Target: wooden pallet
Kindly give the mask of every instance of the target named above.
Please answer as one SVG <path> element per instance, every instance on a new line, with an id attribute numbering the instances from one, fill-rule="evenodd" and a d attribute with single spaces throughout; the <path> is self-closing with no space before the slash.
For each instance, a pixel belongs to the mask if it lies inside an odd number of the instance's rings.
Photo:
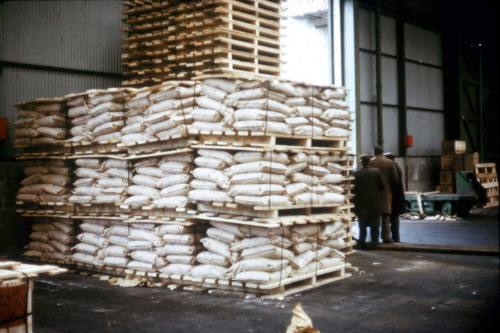
<path id="1" fill-rule="evenodd" d="M 102 265 L 104 266 L 97 266 L 85 263 L 78 262 L 74 262 L 74 265 L 77 270 L 81 273 L 82 272 L 91 272 L 101 274 L 117 276 L 125 276 L 125 268 Z"/>
<path id="2" fill-rule="evenodd" d="M 126 152 L 126 150 L 119 146 L 119 141 L 101 142 L 103 143 L 85 141 L 85 142 L 72 143 L 70 142 L 66 143 L 65 146 L 71 149 L 72 155 L 98 154 L 121 153 Z"/>
<path id="3" fill-rule="evenodd" d="M 476 164 L 475 169 L 476 178 L 481 185 L 484 189 L 486 193 L 486 202 L 484 208 L 494 207 L 498 207 L 499 199 L 498 201 L 499 187 L 497 173 L 495 163 L 485 163 L 481 164 Z"/>
<path id="4" fill-rule="evenodd" d="M 323 214 L 299 216 L 280 217 L 275 219 L 271 219 L 252 217 L 244 217 L 240 215 L 233 215 L 225 213 L 211 213 L 199 212 L 194 218 L 201 221 L 213 221 L 257 227 L 268 228 L 277 228 L 283 226 L 288 226 L 309 224 L 328 223 L 334 222 L 339 220 L 348 221 L 344 215 L 332 214 Z"/>
<path id="5" fill-rule="evenodd" d="M 279 76 L 280 58 L 280 25 L 281 7 L 279 3 L 263 0 L 254 0 L 251 5 L 248 1 L 234 0 L 202 0 L 197 1 L 176 3 L 168 1 L 162 1 L 151 3 L 126 3 L 124 10 L 124 22 L 126 26 L 124 30 L 122 60 L 124 72 L 128 77 L 123 81 L 123 85 L 134 86 L 151 85 L 165 80 L 191 77 L 209 74 L 220 74 L 225 70 L 247 72 Z"/>
<path id="6" fill-rule="evenodd" d="M 338 204 L 312 204 L 295 205 L 273 206 L 249 206 L 225 202 L 198 202 L 203 206 L 197 205 L 197 211 L 204 212 L 212 212 L 222 214 L 228 214 L 246 216 L 258 218 L 276 219 L 288 216 L 311 216 L 321 214 L 333 214 L 338 213 L 340 205 Z"/>
<path id="7" fill-rule="evenodd" d="M 346 152 L 347 137 L 316 137 L 293 135 L 287 135 L 285 134 L 255 131 L 237 131 L 233 130 L 219 131 L 201 131 L 190 128 L 190 134 L 196 136 L 199 144 L 205 146 L 214 146 L 218 148 L 236 149 L 248 147 L 278 150 L 311 150 L 341 152 Z"/>
<path id="8" fill-rule="evenodd" d="M 0 285 L 6 282 L 4 281 L 21 280 L 35 278 L 42 274 L 55 275 L 67 272 L 67 270 L 56 266 L 50 265 L 39 265 L 25 264 L 20 262 L 14 261 L 0 261 Z"/>
<path id="9" fill-rule="evenodd" d="M 28 157 L 36 157 L 43 158 L 55 155 L 66 156 L 72 154 L 72 151 L 70 147 L 65 146 L 64 142 L 62 139 L 60 145 L 14 145 L 14 148 L 18 149 L 16 156 L 27 158 Z"/>
<path id="10" fill-rule="evenodd" d="M 231 279 L 220 279 L 196 278 L 189 276 L 161 274 L 162 273 L 142 273 L 139 275 L 135 272 L 130 272 L 130 277 L 145 278 L 149 278 L 172 283 L 184 286 L 198 287 L 207 290 L 214 289 L 241 292 L 257 295 L 269 299 L 282 298 L 297 293 L 322 286 L 351 276 L 351 274 L 346 272 L 346 268 L 349 268 L 349 263 L 323 269 L 318 269 L 318 271 L 286 278 L 281 281 L 264 284 L 235 281 Z"/>
<path id="11" fill-rule="evenodd" d="M 186 135 L 180 134 L 160 139 L 155 138 L 145 141 L 141 141 L 129 144 L 125 144 L 123 143 L 118 145 L 119 147 L 127 150 L 129 154 L 133 154 L 137 155 L 144 154 L 148 154 L 160 151 L 165 151 L 174 149 L 178 149 L 190 147 L 195 141 L 194 141 Z"/>
<path id="12" fill-rule="evenodd" d="M 74 209 L 73 204 L 66 202 L 36 202 L 36 203 L 20 201 L 16 201 L 16 205 L 18 209 L 25 211 L 35 211 L 39 210 L 43 211 L 60 212 L 72 212 Z"/>

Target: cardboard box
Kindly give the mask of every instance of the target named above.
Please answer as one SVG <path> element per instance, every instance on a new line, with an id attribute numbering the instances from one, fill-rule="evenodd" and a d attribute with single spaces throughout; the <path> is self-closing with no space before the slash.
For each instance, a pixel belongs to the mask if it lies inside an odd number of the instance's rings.
<path id="1" fill-rule="evenodd" d="M 455 172 L 453 171 L 441 171 L 440 174 L 440 185 L 452 185 L 452 187 L 455 183 Z"/>
<path id="2" fill-rule="evenodd" d="M 464 154 L 466 151 L 466 143 L 465 141 L 451 140 L 449 141 L 443 141 L 442 144 L 442 154 Z"/>
<path id="3" fill-rule="evenodd" d="M 479 163 L 479 153 L 475 152 L 476 153 L 455 155 L 454 162 L 454 170 L 457 171 L 474 171 L 475 169 L 475 165 Z"/>
<path id="4" fill-rule="evenodd" d="M 454 170 L 454 166 L 455 156 L 457 155 L 441 155 L 441 170 L 447 171 L 447 170 L 451 171 Z"/>

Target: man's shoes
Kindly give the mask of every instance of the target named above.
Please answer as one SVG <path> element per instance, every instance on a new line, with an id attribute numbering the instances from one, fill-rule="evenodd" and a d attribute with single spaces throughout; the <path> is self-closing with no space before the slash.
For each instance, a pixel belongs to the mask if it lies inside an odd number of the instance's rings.
<path id="1" fill-rule="evenodd" d="M 379 244 L 378 242 L 372 242 L 368 245 L 367 249 L 370 250 L 375 250 Z"/>
<path id="2" fill-rule="evenodd" d="M 390 239 L 385 239 L 384 238 L 383 243 L 386 244 L 394 243 L 394 241 Z"/>
<path id="3" fill-rule="evenodd" d="M 398 239 L 393 239 L 392 241 L 395 243 L 400 243 L 402 242 Z"/>

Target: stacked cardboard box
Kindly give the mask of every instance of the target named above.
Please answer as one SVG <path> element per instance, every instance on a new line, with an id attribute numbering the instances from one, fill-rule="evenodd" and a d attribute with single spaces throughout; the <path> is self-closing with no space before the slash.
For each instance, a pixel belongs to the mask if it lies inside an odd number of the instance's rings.
<path id="1" fill-rule="evenodd" d="M 437 191 L 444 193 L 455 193 L 455 173 L 462 171 L 474 171 L 476 163 L 479 163 L 479 153 L 466 153 L 467 149 L 465 141 L 452 140 L 442 142 L 442 154 L 440 160 L 440 166 L 441 166 L 439 187 L 437 185 Z"/>

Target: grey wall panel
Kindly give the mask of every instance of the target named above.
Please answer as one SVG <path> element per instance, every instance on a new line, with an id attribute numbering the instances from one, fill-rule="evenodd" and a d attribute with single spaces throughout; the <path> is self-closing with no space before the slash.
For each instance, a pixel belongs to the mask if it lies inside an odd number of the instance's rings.
<path id="1" fill-rule="evenodd" d="M 361 105 L 361 146 L 362 148 L 361 153 L 366 154 L 373 154 L 373 149 L 377 142 L 377 128 L 376 107 L 368 105 Z M 397 108 L 385 107 L 383 110 L 384 134 L 384 147 L 385 151 L 390 151 L 398 155 L 398 112 Z"/>
<path id="2" fill-rule="evenodd" d="M 360 8 L 359 13 L 359 46 L 364 49 L 375 50 L 375 18 L 374 13 Z M 381 16 L 381 40 L 382 52 L 393 55 L 396 55 L 396 43 L 395 20 L 385 16 Z"/>
<path id="3" fill-rule="evenodd" d="M 405 24 L 405 54 L 406 58 L 422 62 L 440 66 L 442 65 L 442 43 L 440 34 L 411 24 Z"/>
<path id="4" fill-rule="evenodd" d="M 0 4 L 0 60 L 58 67 L 114 73 L 121 73 L 120 55 L 121 51 L 121 23 L 122 1 L 7 1 Z"/>
<path id="5" fill-rule="evenodd" d="M 436 156 L 441 154 L 441 144 L 444 139 L 444 114 L 437 112 L 430 112 L 413 110 L 409 109 L 407 113 L 408 133 L 414 137 L 414 147 L 408 149 L 408 155 L 413 156 Z"/>
<path id="6" fill-rule="evenodd" d="M 361 105 L 360 120 L 360 131 L 361 145 L 361 149 L 360 153 L 365 154 L 372 154 L 373 148 L 376 143 L 377 139 L 377 130 L 376 128 L 377 124 L 376 111 L 375 107 L 367 105 Z"/>
<path id="7" fill-rule="evenodd" d="M 360 55 L 360 74 L 361 78 L 360 83 L 360 100 L 364 102 L 376 102 L 376 72 L 375 55 L 362 52 Z M 397 104 L 397 64 L 395 59 L 386 57 L 382 57 L 382 87 L 383 103 L 388 104 Z"/>
<path id="8" fill-rule="evenodd" d="M 120 85 L 120 80 L 112 78 L 102 77 L 92 75 L 72 74 L 50 71 L 16 68 L 5 66 L 0 75 L 0 116 L 7 117 L 9 128 L 9 139 L 8 143 L 1 146 L 0 152 L 0 156 L 12 156 L 13 152 L 11 144 L 14 133 L 14 128 L 13 123 L 16 119 L 16 108 L 13 106 L 20 101 L 37 98 L 46 97 L 62 96 L 69 93 L 80 92 L 93 88 L 106 88 Z"/>
<path id="9" fill-rule="evenodd" d="M 398 109 L 393 107 L 384 107 L 383 112 L 383 117 L 384 139 L 384 150 L 392 152 L 398 156 L 399 150 L 399 145 L 398 140 L 399 142 L 398 117 Z"/>
<path id="10" fill-rule="evenodd" d="M 407 191 L 412 191 L 425 192 L 434 191 L 436 185 L 439 181 L 439 177 L 440 161 L 439 157 L 407 157 L 408 177 L 408 186 Z M 406 180 L 406 172 L 404 160 L 403 158 L 396 158 L 396 161 L 402 170 L 404 180 Z"/>
<path id="11" fill-rule="evenodd" d="M 435 109 L 438 110 L 443 110 L 444 106 L 443 85 L 443 73 L 441 69 L 410 63 L 406 63 L 406 87 L 407 105 L 410 107 Z"/>

